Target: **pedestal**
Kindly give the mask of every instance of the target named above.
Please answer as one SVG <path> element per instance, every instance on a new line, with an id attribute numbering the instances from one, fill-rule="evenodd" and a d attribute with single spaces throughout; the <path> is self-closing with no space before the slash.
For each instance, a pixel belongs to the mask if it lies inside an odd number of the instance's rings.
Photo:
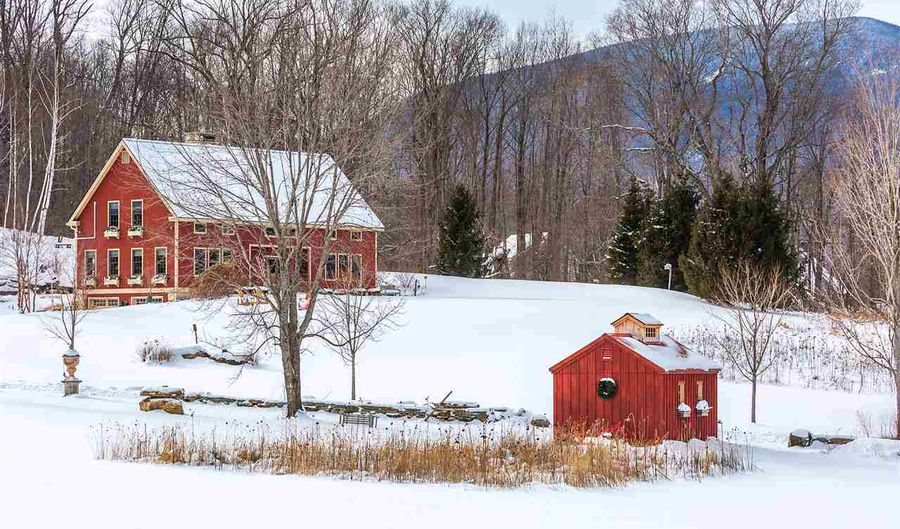
<path id="1" fill-rule="evenodd" d="M 71 379 L 64 379 L 62 382 L 64 386 L 64 396 L 67 396 L 79 393 L 79 388 L 81 380 L 73 378 Z"/>

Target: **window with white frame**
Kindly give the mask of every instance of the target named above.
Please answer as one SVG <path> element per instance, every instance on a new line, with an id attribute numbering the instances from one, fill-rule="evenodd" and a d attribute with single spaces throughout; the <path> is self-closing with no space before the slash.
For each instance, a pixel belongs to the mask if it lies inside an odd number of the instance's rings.
<path id="1" fill-rule="evenodd" d="M 202 223 L 197 223 L 196 221 L 193 225 L 193 233 L 196 234 L 205 234 L 207 233 L 207 229 L 206 224 Z"/>
<path id="2" fill-rule="evenodd" d="M 86 250 L 84 258 L 85 260 L 84 264 L 85 276 L 87 278 L 94 278 L 96 275 L 96 250 Z"/>
<path id="3" fill-rule="evenodd" d="M 167 276 L 167 248 L 163 247 L 158 247 L 160 248 L 155 248 L 155 259 L 154 272 L 156 276 Z"/>
<path id="4" fill-rule="evenodd" d="M 162 303 L 164 300 L 162 296 L 142 296 L 138 297 L 136 296 L 131 298 L 131 303 L 134 305 L 141 305 L 151 303 Z"/>
<path id="5" fill-rule="evenodd" d="M 118 228 L 120 219 L 119 210 L 120 201 L 108 201 L 108 227 L 113 228 Z"/>
<path id="6" fill-rule="evenodd" d="M 203 248 L 194 248 L 194 275 L 198 276 L 204 272 L 207 268 L 207 249 Z"/>
<path id="7" fill-rule="evenodd" d="M 234 260 L 234 255 L 233 250 L 228 248 L 224 248 L 223 250 L 222 248 L 222 261 L 225 262 L 229 262 Z"/>
<path id="8" fill-rule="evenodd" d="M 139 277 L 143 275 L 143 248 L 131 248 L 131 277 Z"/>
<path id="9" fill-rule="evenodd" d="M 107 277 L 114 278 L 119 278 L 119 249 L 109 249 L 107 253 Z"/>
<path id="10" fill-rule="evenodd" d="M 353 241 L 362 241 L 363 239 L 363 232 L 359 230 L 354 230 L 350 231 L 350 240 Z"/>
<path id="11" fill-rule="evenodd" d="M 266 237 L 273 237 L 276 235 L 275 228 L 273 227 L 265 227 L 264 229 L 264 233 Z"/>
<path id="12" fill-rule="evenodd" d="M 354 280 L 358 280 L 361 279 L 362 268 L 361 263 L 361 255 L 351 255 L 351 275 Z"/>
<path id="13" fill-rule="evenodd" d="M 658 336 L 658 328 L 656 327 L 645 327 L 644 331 L 645 337 L 646 338 L 657 338 Z"/>
<path id="14" fill-rule="evenodd" d="M 96 308 L 117 307 L 120 305 L 119 298 L 88 298 L 88 306 L 91 308 Z"/>
<path id="15" fill-rule="evenodd" d="M 338 238 L 338 234 L 336 229 L 333 229 L 328 232 L 327 238 L 330 240 L 337 240 Z"/>
<path id="16" fill-rule="evenodd" d="M 221 259 L 221 249 L 208 249 L 208 267 L 211 268 L 219 263 Z"/>
<path id="17" fill-rule="evenodd" d="M 336 278 L 337 254 L 329 254 L 326 259 L 325 266 L 325 280 L 333 280 Z"/>
<path id="18" fill-rule="evenodd" d="M 131 200 L 131 227 L 134 228 L 143 226 L 143 200 Z"/>
<path id="19" fill-rule="evenodd" d="M 222 225 L 221 227 L 221 231 L 222 235 L 226 235 L 230 236 L 235 234 L 235 230 L 234 226 L 226 225 Z"/>

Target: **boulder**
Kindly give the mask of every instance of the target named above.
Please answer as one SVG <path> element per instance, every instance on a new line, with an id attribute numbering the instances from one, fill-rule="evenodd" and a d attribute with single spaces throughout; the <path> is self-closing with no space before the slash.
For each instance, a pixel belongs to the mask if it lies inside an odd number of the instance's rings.
<path id="1" fill-rule="evenodd" d="M 158 386 L 154 387 L 147 387 L 143 388 L 140 394 L 141 396 L 155 398 L 179 399 L 183 399 L 185 395 L 184 389 L 175 387 L 163 386 Z"/>
<path id="2" fill-rule="evenodd" d="M 809 447 L 813 440 L 812 435 L 808 430 L 802 429 L 797 429 L 790 433 L 788 446 L 791 447 L 796 446 L 805 447 Z"/>
<path id="3" fill-rule="evenodd" d="M 551 425 L 549 420 L 544 416 L 536 416 L 531 419 L 530 423 L 533 427 L 540 428 L 547 428 Z"/>
<path id="4" fill-rule="evenodd" d="M 169 398 L 156 398 L 148 397 L 140 401 L 139 406 L 142 411 L 148 412 L 150 411 L 161 410 L 171 414 L 183 415 L 184 413 L 181 401 Z"/>

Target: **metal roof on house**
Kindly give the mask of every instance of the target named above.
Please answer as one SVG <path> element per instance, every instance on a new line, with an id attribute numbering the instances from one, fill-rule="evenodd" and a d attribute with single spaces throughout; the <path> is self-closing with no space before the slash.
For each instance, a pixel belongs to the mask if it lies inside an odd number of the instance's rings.
<path id="1" fill-rule="evenodd" d="M 384 226 L 334 160 L 329 155 L 291 151 L 254 149 L 202 143 L 184 143 L 126 138 L 123 143 L 144 174 L 159 193 L 176 217 L 219 220 L 232 219 L 250 222 L 266 222 L 267 207 L 254 180 L 262 176 L 272 186 L 279 215 L 284 222 L 304 222 L 308 225 L 339 225 L 381 230 Z"/>

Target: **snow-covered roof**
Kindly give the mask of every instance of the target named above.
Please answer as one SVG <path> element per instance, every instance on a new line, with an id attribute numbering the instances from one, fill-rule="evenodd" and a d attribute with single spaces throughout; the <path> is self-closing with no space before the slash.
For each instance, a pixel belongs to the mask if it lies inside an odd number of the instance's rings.
<path id="1" fill-rule="evenodd" d="M 691 370 L 720 370 L 722 365 L 693 351 L 669 336 L 664 334 L 659 337 L 659 342 L 646 343 L 634 337 L 625 335 L 610 335 L 616 340 L 647 360 L 666 371 Z"/>
<path id="2" fill-rule="evenodd" d="M 68 288 L 72 287 L 72 278 L 74 266 L 73 238 L 50 236 L 42 236 L 32 233 L 4 228 L 0 228 L 0 293 L 13 293 L 17 292 L 18 276 L 16 270 L 16 259 L 15 248 L 17 243 L 23 245 L 32 244 L 34 248 L 29 254 L 33 260 L 36 275 L 35 279 L 38 286 L 43 287 L 56 284 Z"/>
<path id="3" fill-rule="evenodd" d="M 383 230 L 383 224 L 329 155 L 275 150 L 264 150 L 200 143 L 182 143 L 126 138 L 123 143 L 153 186 L 176 217 L 217 220 L 234 219 L 250 222 L 265 222 L 266 205 L 254 181 L 257 175 L 263 175 L 272 186 L 280 216 L 286 222 L 304 221 L 308 225 L 333 224 Z"/>
<path id="4" fill-rule="evenodd" d="M 626 317 L 629 316 L 637 320 L 645 325 L 652 326 L 660 326 L 663 324 L 653 316 L 647 313 L 628 312 L 613 322 L 614 324 Z"/>

